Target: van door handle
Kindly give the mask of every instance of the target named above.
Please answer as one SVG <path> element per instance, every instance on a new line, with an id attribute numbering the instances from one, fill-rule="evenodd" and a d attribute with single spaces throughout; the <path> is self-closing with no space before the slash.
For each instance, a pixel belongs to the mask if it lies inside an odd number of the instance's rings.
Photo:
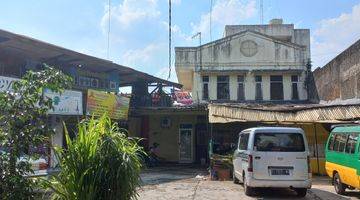
<path id="1" fill-rule="evenodd" d="M 256 158 L 257 160 L 262 158 L 259 156 L 255 156 L 255 160 Z"/>

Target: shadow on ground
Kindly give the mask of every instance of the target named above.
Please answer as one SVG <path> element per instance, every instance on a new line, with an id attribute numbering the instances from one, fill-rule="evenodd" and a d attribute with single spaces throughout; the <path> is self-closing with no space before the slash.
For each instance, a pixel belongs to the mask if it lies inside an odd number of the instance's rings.
<path id="1" fill-rule="evenodd" d="M 325 190 L 314 188 L 313 187 L 309 193 L 313 193 L 317 195 L 315 196 L 322 197 L 319 199 L 332 199 L 343 200 L 356 199 L 360 199 L 360 192 L 358 191 L 347 191 L 344 196 L 340 195 L 339 195 L 334 192 L 330 192 Z"/>
<path id="2" fill-rule="evenodd" d="M 296 198 L 296 192 L 292 191 L 294 190 L 287 189 L 269 188 L 258 188 L 255 190 L 255 194 L 253 197 L 257 199 L 283 199 Z M 300 197 L 299 199 L 301 199 Z"/>
<path id="3" fill-rule="evenodd" d="M 141 174 L 142 186 L 149 185 L 154 185 L 166 183 L 174 181 L 182 180 L 187 179 L 194 178 L 197 176 L 206 176 L 208 173 L 206 168 L 205 167 L 190 165 L 174 165 L 170 166 L 162 166 L 145 169 Z"/>

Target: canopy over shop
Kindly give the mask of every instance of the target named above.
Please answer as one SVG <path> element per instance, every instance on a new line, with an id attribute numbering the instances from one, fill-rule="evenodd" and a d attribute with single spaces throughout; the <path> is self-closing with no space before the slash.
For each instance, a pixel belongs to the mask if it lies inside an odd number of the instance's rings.
<path id="1" fill-rule="evenodd" d="M 305 131 L 309 145 L 312 161 L 311 162 L 313 173 L 325 174 L 324 160 L 325 162 L 324 148 L 332 125 L 336 124 L 353 123 L 360 118 L 360 104 L 344 105 L 303 104 L 242 104 L 220 103 L 213 103 L 208 105 L 209 121 L 211 125 L 211 136 L 213 144 L 213 152 L 223 154 L 231 153 L 232 148 L 235 146 L 239 132 L 247 128 L 259 126 L 281 126 L 300 127 Z"/>

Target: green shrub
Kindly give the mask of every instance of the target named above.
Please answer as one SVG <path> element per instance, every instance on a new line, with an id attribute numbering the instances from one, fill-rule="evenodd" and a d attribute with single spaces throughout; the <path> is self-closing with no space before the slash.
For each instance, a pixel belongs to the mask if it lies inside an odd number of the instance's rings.
<path id="1" fill-rule="evenodd" d="M 138 140 L 127 138 L 125 130 L 118 128 L 117 124 L 111 122 L 110 118 L 105 115 L 99 119 L 92 119 L 79 124 L 79 130 L 77 136 L 74 140 L 70 139 L 66 130 L 67 150 L 56 149 L 61 171 L 58 175 L 54 176 L 45 186 L 53 191 L 52 199 L 87 200 L 105 200 L 120 199 L 122 200 L 133 199 L 137 197 L 136 189 L 140 183 L 140 173 L 142 164 L 140 156 L 143 152 L 142 148 L 138 144 Z"/>
<path id="2" fill-rule="evenodd" d="M 61 92 L 65 89 L 69 88 L 72 81 L 70 77 L 64 74 L 59 70 L 44 64 L 42 71 L 29 71 L 24 75 L 20 81 L 14 82 L 10 91 L 0 92 L 0 147 L 3 149 L 0 149 L 0 198 L 5 200 L 34 199 L 34 190 L 36 186 L 35 181 L 25 176 L 34 172 L 31 168 L 30 159 L 21 159 L 22 153 L 29 153 L 30 147 L 35 147 L 42 145 L 48 141 L 53 133 L 51 125 L 48 121 L 48 110 L 53 108 L 51 98 L 44 98 L 43 93 L 43 89 L 50 89 L 55 92 Z M 40 156 L 37 152 L 33 152 L 29 158 L 36 158 Z"/>

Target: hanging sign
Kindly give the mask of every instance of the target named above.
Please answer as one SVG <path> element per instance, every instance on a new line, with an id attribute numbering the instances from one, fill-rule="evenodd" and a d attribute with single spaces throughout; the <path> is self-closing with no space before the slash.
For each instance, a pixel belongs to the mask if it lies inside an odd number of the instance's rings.
<path id="1" fill-rule="evenodd" d="M 0 76 L 0 92 L 8 91 L 12 91 L 13 90 L 12 87 L 13 83 L 17 81 L 21 81 L 19 80 L 21 79 L 15 78 Z"/>
<path id="2" fill-rule="evenodd" d="M 130 98 L 124 96 L 116 95 L 113 93 L 106 92 L 89 89 L 87 95 L 87 105 L 86 109 L 87 115 L 101 116 L 105 113 L 107 113 L 111 119 L 118 119 L 127 120 L 129 107 Z"/>
<path id="3" fill-rule="evenodd" d="M 190 92 L 184 91 L 175 91 L 174 93 L 175 97 L 175 101 L 180 104 L 187 105 L 191 105 L 193 102 Z"/>
<path id="4" fill-rule="evenodd" d="M 82 98 L 82 92 L 69 90 L 66 90 L 62 93 L 61 94 L 53 92 L 49 89 L 45 89 L 44 92 L 44 96 L 52 99 L 53 103 L 53 109 L 49 110 L 48 112 L 49 114 L 64 115 L 83 115 Z"/>

